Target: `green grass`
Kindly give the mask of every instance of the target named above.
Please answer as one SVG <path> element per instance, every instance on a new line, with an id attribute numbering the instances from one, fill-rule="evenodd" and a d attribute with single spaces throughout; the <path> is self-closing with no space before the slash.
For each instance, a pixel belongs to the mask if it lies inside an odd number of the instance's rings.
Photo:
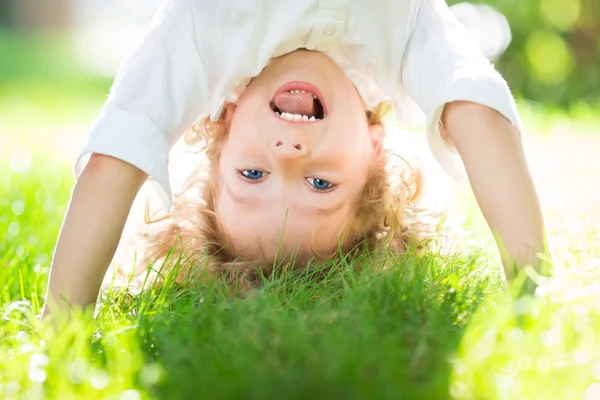
<path id="1" fill-rule="evenodd" d="M 597 269 L 582 270 L 575 265 L 559 267 L 556 277 L 542 283 L 537 296 L 513 300 L 500 278 L 500 271 L 475 254 L 444 256 L 438 254 L 408 255 L 399 259 L 396 266 L 384 272 L 361 271 L 342 261 L 318 280 L 308 273 L 296 278 L 289 275 L 266 281 L 263 288 L 249 297 L 236 297 L 219 284 L 184 288 L 169 284 L 148 289 L 138 296 L 119 289 L 105 293 L 96 318 L 78 314 L 69 322 L 59 322 L 58 335 L 39 322 L 51 253 L 72 182 L 67 165 L 32 156 L 32 162 L 19 162 L 4 158 L 0 164 L 0 233 L 0 285 L 2 289 L 0 337 L 0 397 L 10 399 L 129 398 L 373 398 L 440 399 L 444 398 L 535 399 L 595 398 L 600 380 L 600 277 Z M 594 233 L 588 230 L 584 234 L 592 244 Z"/>

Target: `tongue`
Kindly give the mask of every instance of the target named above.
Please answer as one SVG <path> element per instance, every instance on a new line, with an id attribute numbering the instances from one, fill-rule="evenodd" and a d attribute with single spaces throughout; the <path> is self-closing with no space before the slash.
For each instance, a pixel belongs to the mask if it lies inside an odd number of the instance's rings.
<path id="1" fill-rule="evenodd" d="M 311 93 L 297 93 L 283 92 L 276 95 L 273 100 L 275 105 L 281 112 L 285 112 L 291 114 L 298 114 L 310 117 L 314 116 L 314 99 Z"/>

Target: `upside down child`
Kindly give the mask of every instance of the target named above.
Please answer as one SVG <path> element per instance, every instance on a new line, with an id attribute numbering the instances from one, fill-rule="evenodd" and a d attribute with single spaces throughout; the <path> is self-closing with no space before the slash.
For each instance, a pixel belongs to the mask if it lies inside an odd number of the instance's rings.
<path id="1" fill-rule="evenodd" d="M 522 265 L 538 265 L 538 254 L 544 250 L 543 219 L 521 143 L 522 126 L 508 85 L 474 46 L 443 0 L 319 0 L 254 0 L 250 1 L 168 0 L 161 6 L 145 38 L 120 68 L 108 99 L 93 126 L 76 163 L 77 181 L 54 254 L 45 315 L 54 307 L 85 306 L 95 302 L 106 271 L 114 255 L 134 198 L 150 176 L 165 209 L 142 257 L 145 263 L 164 256 L 173 248 L 192 254 L 204 254 L 204 261 L 194 267 L 218 274 L 238 266 L 271 266 L 279 254 L 293 254 L 297 264 L 329 259 L 363 244 L 370 250 L 383 246 L 399 254 L 418 237 L 413 203 L 422 185 L 417 170 L 395 177 L 388 167 L 389 156 L 383 148 L 384 126 L 381 118 L 387 104 L 391 102 L 401 122 L 410 99 L 427 115 L 427 136 L 432 153 L 449 174 L 457 176 L 462 161 L 480 207 L 498 243 L 507 278 L 511 279 Z M 187 141 L 202 146 L 209 164 L 206 177 L 192 170 L 184 190 L 173 203 L 167 164 L 169 150 L 185 132 Z"/>

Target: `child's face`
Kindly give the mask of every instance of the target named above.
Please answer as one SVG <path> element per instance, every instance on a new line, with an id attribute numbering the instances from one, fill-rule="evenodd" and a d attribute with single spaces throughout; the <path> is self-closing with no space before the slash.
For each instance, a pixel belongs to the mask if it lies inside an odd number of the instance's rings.
<path id="1" fill-rule="evenodd" d="M 220 175 L 216 212 L 224 228 L 231 237 L 236 253 L 243 257 L 271 261 L 289 251 L 298 251 L 300 256 L 309 256 L 309 248 L 322 252 L 329 252 L 337 247 L 338 239 L 354 210 L 375 159 L 381 155 L 382 128 L 378 125 L 369 127 L 366 120 L 364 103 L 345 73 L 327 56 L 317 52 L 297 51 L 272 61 L 264 71 L 252 81 L 237 103 L 237 107 L 228 111 L 227 121 L 230 126 L 228 139 L 222 148 L 219 164 Z M 289 121 L 295 117 L 282 118 L 276 113 L 307 115 L 302 121 Z M 290 87 L 318 93 L 290 93 L 289 83 L 301 82 Z"/>

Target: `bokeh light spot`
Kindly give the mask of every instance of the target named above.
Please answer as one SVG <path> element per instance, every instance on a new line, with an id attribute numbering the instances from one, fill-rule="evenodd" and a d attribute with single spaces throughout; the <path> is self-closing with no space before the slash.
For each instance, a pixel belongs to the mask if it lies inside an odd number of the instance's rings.
<path id="1" fill-rule="evenodd" d="M 595 383 L 590 385 L 589 385 L 585 392 L 585 400 L 596 400 L 600 399 L 600 383 Z"/>
<path id="2" fill-rule="evenodd" d="M 154 385 L 159 381 L 163 372 L 161 366 L 157 364 L 149 364 L 144 366 L 140 373 L 140 380 L 145 384 L 149 386 Z"/>
<path id="3" fill-rule="evenodd" d="M 513 341 L 517 342 L 522 340 L 524 338 L 524 334 L 522 330 L 518 328 L 514 327 L 510 332 L 510 337 Z"/>
<path id="4" fill-rule="evenodd" d="M 43 253 L 41 254 L 39 254 L 36 260 L 37 264 L 38 264 L 41 266 L 46 266 L 48 263 L 50 259 L 50 258 L 47 254 Z"/>
<path id="5" fill-rule="evenodd" d="M 26 149 L 16 149 L 10 153 L 9 162 L 11 170 L 16 173 L 25 173 L 29 171 L 31 167 L 31 153 Z"/>
<path id="6" fill-rule="evenodd" d="M 43 382 L 46 380 L 46 376 L 45 367 L 49 364 L 49 359 L 46 355 L 40 354 L 33 354 L 30 359 L 29 376 L 30 380 L 34 382 Z"/>
<path id="7" fill-rule="evenodd" d="M 575 351 L 573 354 L 573 359 L 576 365 L 584 365 L 588 364 L 591 360 L 591 354 L 586 350 L 582 349 L 582 350 Z"/>
<path id="8" fill-rule="evenodd" d="M 129 389 L 131 390 L 127 390 L 121 393 L 121 399 L 124 400 L 141 400 L 141 394 L 137 391 L 133 389 Z"/>
<path id="9" fill-rule="evenodd" d="M 66 372 L 67 376 L 72 383 L 77 385 L 85 381 L 87 377 L 88 369 L 88 363 L 83 359 L 76 359 L 70 363 L 67 367 Z"/>
<path id="10" fill-rule="evenodd" d="M 533 71 L 533 77 L 541 83 L 548 85 L 555 85 L 565 80 L 573 70 L 575 64 L 574 57 L 570 49 L 563 39 L 554 32 L 546 31 L 536 31 L 528 39 L 526 45 L 526 52 L 528 61 Z"/>
<path id="11" fill-rule="evenodd" d="M 19 223 L 17 222 L 13 222 L 9 225 L 8 230 L 8 232 L 11 236 L 16 237 L 19 233 L 21 228 Z"/>
<path id="12" fill-rule="evenodd" d="M 100 390 L 103 389 L 110 383 L 110 378 L 108 374 L 104 370 L 96 368 L 92 370 L 88 377 L 88 380 L 93 388 Z"/>
<path id="13" fill-rule="evenodd" d="M 567 1 L 561 0 L 541 0 L 540 5 L 540 13 L 544 20 L 546 21 L 555 28 L 562 31 L 568 31 L 572 29 L 579 20 L 581 13 L 581 4 L 580 0 L 571 0 Z"/>
<path id="14" fill-rule="evenodd" d="M 549 347 L 561 344 L 562 340 L 562 336 L 561 331 L 557 328 L 552 328 L 552 329 L 542 332 L 541 339 L 542 344 Z"/>
<path id="15" fill-rule="evenodd" d="M 21 200 L 17 200 L 12 203 L 11 208 L 14 214 L 18 216 L 22 215 L 24 211 L 25 207 L 25 202 Z"/>

